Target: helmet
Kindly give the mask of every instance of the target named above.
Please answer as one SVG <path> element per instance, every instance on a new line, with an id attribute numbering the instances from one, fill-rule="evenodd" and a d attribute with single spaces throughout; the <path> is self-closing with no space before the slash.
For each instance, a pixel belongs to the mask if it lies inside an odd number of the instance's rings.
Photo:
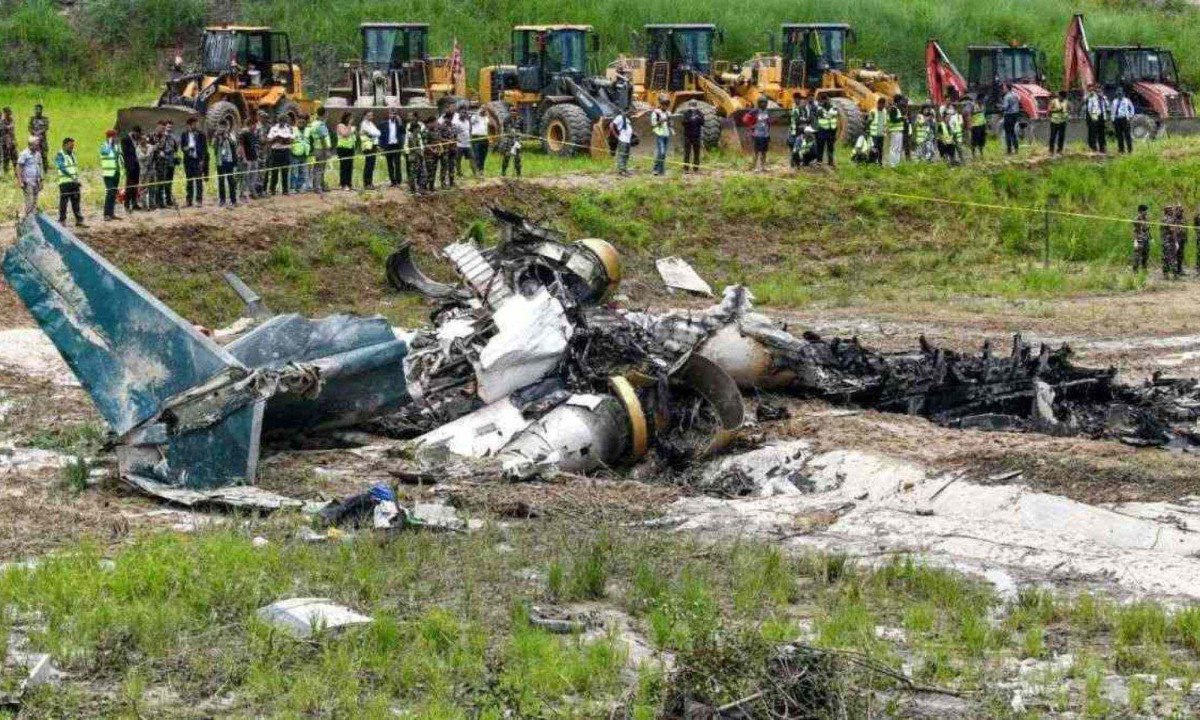
<path id="1" fill-rule="evenodd" d="M 803 129 L 803 133 L 808 134 L 812 134 L 815 132 L 813 127 L 809 126 L 805 126 Z"/>

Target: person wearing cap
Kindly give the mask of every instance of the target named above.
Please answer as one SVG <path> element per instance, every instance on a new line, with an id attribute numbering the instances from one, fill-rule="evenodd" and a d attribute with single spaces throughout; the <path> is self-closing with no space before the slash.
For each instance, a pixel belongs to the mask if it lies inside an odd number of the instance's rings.
<path id="1" fill-rule="evenodd" d="M 43 173 L 48 172 L 48 159 L 47 155 L 50 146 L 48 134 L 50 126 L 50 121 L 43 111 L 43 105 L 37 103 L 28 124 L 29 134 L 38 137 L 42 155 Z"/>
<path id="2" fill-rule="evenodd" d="M 167 120 L 162 123 L 158 136 L 155 140 L 156 148 L 156 164 L 155 205 L 159 208 L 178 208 L 173 195 L 173 182 L 175 174 L 175 169 L 178 163 L 179 143 L 175 135 L 173 121 Z"/>
<path id="3" fill-rule="evenodd" d="M 24 215 L 27 216 L 37 211 L 38 197 L 43 186 L 44 178 L 42 155 L 42 150 L 40 146 L 40 138 L 34 135 L 30 135 L 27 144 L 27 148 L 21 152 L 17 159 L 15 170 L 18 186 L 22 191 L 24 199 Z"/>
<path id="4" fill-rule="evenodd" d="M 632 122 L 626 109 L 619 109 L 609 124 L 609 130 L 616 140 L 615 154 L 617 171 L 620 176 L 629 176 L 628 163 L 630 151 L 635 139 Z"/>
<path id="5" fill-rule="evenodd" d="M 1133 145 L 1132 140 L 1131 123 L 1136 112 L 1133 103 L 1125 94 L 1124 90 L 1118 86 L 1115 93 L 1115 97 L 1110 104 L 1110 116 L 1117 141 L 1119 153 L 1131 153 Z"/>
<path id="6" fill-rule="evenodd" d="M 183 158 L 185 178 L 185 200 L 187 207 L 203 206 L 204 181 L 209 171 L 209 161 L 207 137 L 203 131 L 199 129 L 197 117 L 187 117 L 185 130 L 181 138 L 180 145 L 183 152 Z"/>
<path id="7" fill-rule="evenodd" d="M 799 138 L 793 146 L 792 155 L 792 167 L 797 168 L 801 166 L 807 167 L 814 162 L 821 162 L 818 153 L 818 146 L 815 129 L 811 126 L 805 126 L 802 130 Z"/>
<path id="8" fill-rule="evenodd" d="M 77 227 L 86 227 L 80 205 L 81 188 L 78 162 L 75 156 L 75 140 L 69 136 L 63 141 L 62 148 L 56 155 L 55 164 L 59 174 L 59 223 L 65 225 L 67 220 L 67 211 L 69 206 L 75 218 Z"/>
<path id="9" fill-rule="evenodd" d="M 5 107 L 0 114 L 0 173 L 6 173 L 10 167 L 16 172 L 17 153 L 16 148 L 16 127 L 11 108 Z"/>
<path id="10" fill-rule="evenodd" d="M 1134 272 L 1147 270 L 1151 237 L 1147 205 L 1142 204 L 1137 207 L 1137 214 L 1133 223 L 1133 268 Z"/>
<path id="11" fill-rule="evenodd" d="M 653 174 L 660 176 L 664 175 L 666 160 L 669 150 L 670 139 L 673 133 L 671 125 L 671 114 L 669 110 L 670 98 L 662 95 L 659 99 L 659 106 L 651 111 L 649 118 L 652 131 L 655 136 L 656 146 L 655 159 L 653 169 Z"/>
<path id="12" fill-rule="evenodd" d="M 141 126 L 136 126 L 131 130 L 124 133 L 120 139 L 121 160 L 125 175 L 125 187 L 123 204 L 127 215 L 137 207 L 137 193 L 141 179 L 141 167 L 138 156 L 138 146 L 142 131 Z"/>
<path id="13" fill-rule="evenodd" d="M 99 150 L 101 172 L 105 188 L 105 193 L 103 207 L 103 220 L 108 221 L 117 220 L 115 209 L 123 163 L 123 154 L 118 142 L 116 130 L 111 129 L 106 132 L 106 137 Z"/>
<path id="14" fill-rule="evenodd" d="M 693 99 L 688 101 L 687 105 L 682 114 L 681 121 L 683 132 L 684 163 L 683 168 L 684 173 L 699 171 L 701 150 L 703 139 L 703 130 L 705 122 L 705 115 L 699 108 L 698 102 Z"/>
<path id="15" fill-rule="evenodd" d="M 1084 101 L 1084 112 L 1087 129 L 1087 143 L 1090 149 L 1094 152 L 1106 153 L 1106 123 L 1109 117 L 1110 105 L 1101 92 L 1098 84 L 1093 83 L 1090 87 Z"/>

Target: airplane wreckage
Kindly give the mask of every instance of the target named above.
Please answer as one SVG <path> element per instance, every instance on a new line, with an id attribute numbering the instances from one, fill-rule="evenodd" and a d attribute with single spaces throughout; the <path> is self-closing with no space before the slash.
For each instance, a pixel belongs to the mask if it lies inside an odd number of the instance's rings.
<path id="1" fill-rule="evenodd" d="M 246 303 L 251 328 L 219 342 L 182 318 L 53 220 L 41 214 L 25 220 L 2 262 L 5 277 L 73 371 L 112 431 L 121 476 L 144 491 L 184 503 L 254 484 L 261 444 L 276 438 L 353 426 L 412 440 L 418 458 L 434 466 L 453 457 L 474 458 L 514 480 L 560 472 L 584 473 L 635 462 L 651 452 L 673 468 L 721 450 L 745 422 L 742 392 L 778 392 L 882 411 L 921 415 L 943 426 L 1014 430 L 1118 439 L 1131 444 L 1197 448 L 1200 387 L 1195 379 L 1152 379 L 1138 386 L 1118 383 L 1113 369 L 1088 369 L 1072 365 L 1069 347 L 1034 349 L 1015 337 L 1010 352 L 961 354 L 921 343 L 910 352 L 881 354 L 852 339 L 826 339 L 790 328 L 752 310 L 752 295 L 742 286 L 727 287 L 720 302 L 705 310 L 652 313 L 624 309 L 611 300 L 622 279 L 618 253 L 603 240 L 568 241 L 561 233 L 499 209 L 493 211 L 501 241 L 486 248 L 469 235 L 442 250 L 460 279 L 456 284 L 436 283 L 419 270 L 406 246 L 387 260 L 387 277 L 400 290 L 420 293 L 437 302 L 428 328 L 397 331 L 381 317 L 271 315 L 256 294 L 232 274 L 225 278 Z"/>

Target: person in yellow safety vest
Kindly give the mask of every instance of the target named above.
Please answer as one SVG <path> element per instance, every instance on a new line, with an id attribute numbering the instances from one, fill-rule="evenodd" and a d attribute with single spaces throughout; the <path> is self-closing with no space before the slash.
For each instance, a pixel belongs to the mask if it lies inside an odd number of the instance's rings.
<path id="1" fill-rule="evenodd" d="M 363 183 L 366 190 L 374 190 L 373 180 L 381 132 L 375 124 L 373 111 L 368 110 L 364 115 L 359 127 L 359 140 L 361 149 L 364 155 Z"/>
<path id="2" fill-rule="evenodd" d="M 1050 154 L 1062 154 L 1064 149 L 1066 129 L 1069 116 L 1069 108 L 1066 91 L 1059 91 L 1056 97 L 1052 98 L 1049 105 L 1050 126 L 1049 149 Z"/>
<path id="3" fill-rule="evenodd" d="M 819 164 L 823 160 L 831 167 L 835 167 L 835 155 L 836 141 L 839 113 L 838 109 L 832 105 L 829 96 L 824 96 L 816 112 L 817 121 L 816 136 L 816 160 Z"/>
<path id="4" fill-rule="evenodd" d="M 99 149 L 100 163 L 105 189 L 105 194 L 103 210 L 103 220 L 108 221 L 117 220 L 115 210 L 123 163 L 122 152 L 118 142 L 116 130 L 111 129 L 106 132 L 106 138 Z"/>
<path id="5" fill-rule="evenodd" d="M 964 106 L 964 114 L 969 122 L 970 132 L 970 139 L 969 143 L 972 159 L 983 158 L 987 136 L 987 120 L 984 104 L 971 94 Z"/>
<path id="6" fill-rule="evenodd" d="M 336 140 L 336 151 L 339 161 L 339 189 L 348 191 L 352 189 L 352 184 L 355 147 L 357 143 L 357 132 L 354 127 L 351 113 L 344 112 L 335 128 Z"/>
<path id="7" fill-rule="evenodd" d="M 309 184 L 312 191 L 321 194 L 327 191 L 326 178 L 326 173 L 331 153 L 331 141 L 330 132 L 325 120 L 325 108 L 320 106 L 304 131 L 310 147 L 310 171 Z"/>
<path id="8" fill-rule="evenodd" d="M 77 227 L 86 227 L 81 210 L 80 202 L 81 188 L 78 164 L 74 153 L 75 145 L 75 139 L 68 137 L 63 141 L 62 150 L 57 153 L 55 160 L 59 175 L 59 191 L 60 195 L 59 210 L 59 223 L 65 226 L 69 204 L 75 217 Z"/>
<path id="9" fill-rule="evenodd" d="M 905 119 L 903 107 L 906 101 L 902 95 L 897 94 L 887 112 L 887 131 L 889 138 L 889 151 L 887 163 L 888 167 L 895 167 L 899 165 L 903 157 L 904 143 Z"/>
<path id="10" fill-rule="evenodd" d="M 964 155 L 962 147 L 963 143 L 963 119 L 961 115 L 957 113 L 953 106 L 947 108 L 947 122 L 950 133 L 954 156 L 953 160 L 961 163 L 964 159 Z"/>
<path id="11" fill-rule="evenodd" d="M 886 102 L 884 98 L 878 98 L 876 109 L 870 112 L 868 126 L 874 148 L 874 159 L 877 164 L 883 165 L 884 142 L 887 128 L 887 119 Z"/>
<path id="12" fill-rule="evenodd" d="M 868 134 L 865 132 L 858 136 L 854 144 L 851 157 L 852 161 L 858 164 L 872 164 L 874 161 L 874 145 Z"/>
<path id="13" fill-rule="evenodd" d="M 306 130 L 307 117 L 297 117 L 292 129 L 292 139 L 290 148 L 291 158 L 291 185 L 293 192 L 303 192 L 306 188 L 311 150 Z"/>
<path id="14" fill-rule="evenodd" d="M 912 122 L 912 127 L 914 151 L 918 160 L 924 162 L 931 162 L 934 157 L 933 137 L 935 132 L 931 118 L 930 110 L 927 108 L 921 112 L 915 115 Z"/>

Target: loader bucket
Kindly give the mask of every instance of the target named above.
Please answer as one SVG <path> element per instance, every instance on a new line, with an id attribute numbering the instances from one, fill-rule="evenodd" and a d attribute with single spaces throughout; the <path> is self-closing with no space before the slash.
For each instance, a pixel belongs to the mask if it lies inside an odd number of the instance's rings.
<path id="1" fill-rule="evenodd" d="M 147 106 L 123 108 L 118 111 L 116 128 L 120 133 L 127 133 L 135 127 L 139 127 L 146 132 L 152 131 L 159 121 L 171 121 L 178 132 L 182 132 L 186 122 L 191 117 L 202 118 L 201 114 L 192 108 L 181 106 Z"/>

